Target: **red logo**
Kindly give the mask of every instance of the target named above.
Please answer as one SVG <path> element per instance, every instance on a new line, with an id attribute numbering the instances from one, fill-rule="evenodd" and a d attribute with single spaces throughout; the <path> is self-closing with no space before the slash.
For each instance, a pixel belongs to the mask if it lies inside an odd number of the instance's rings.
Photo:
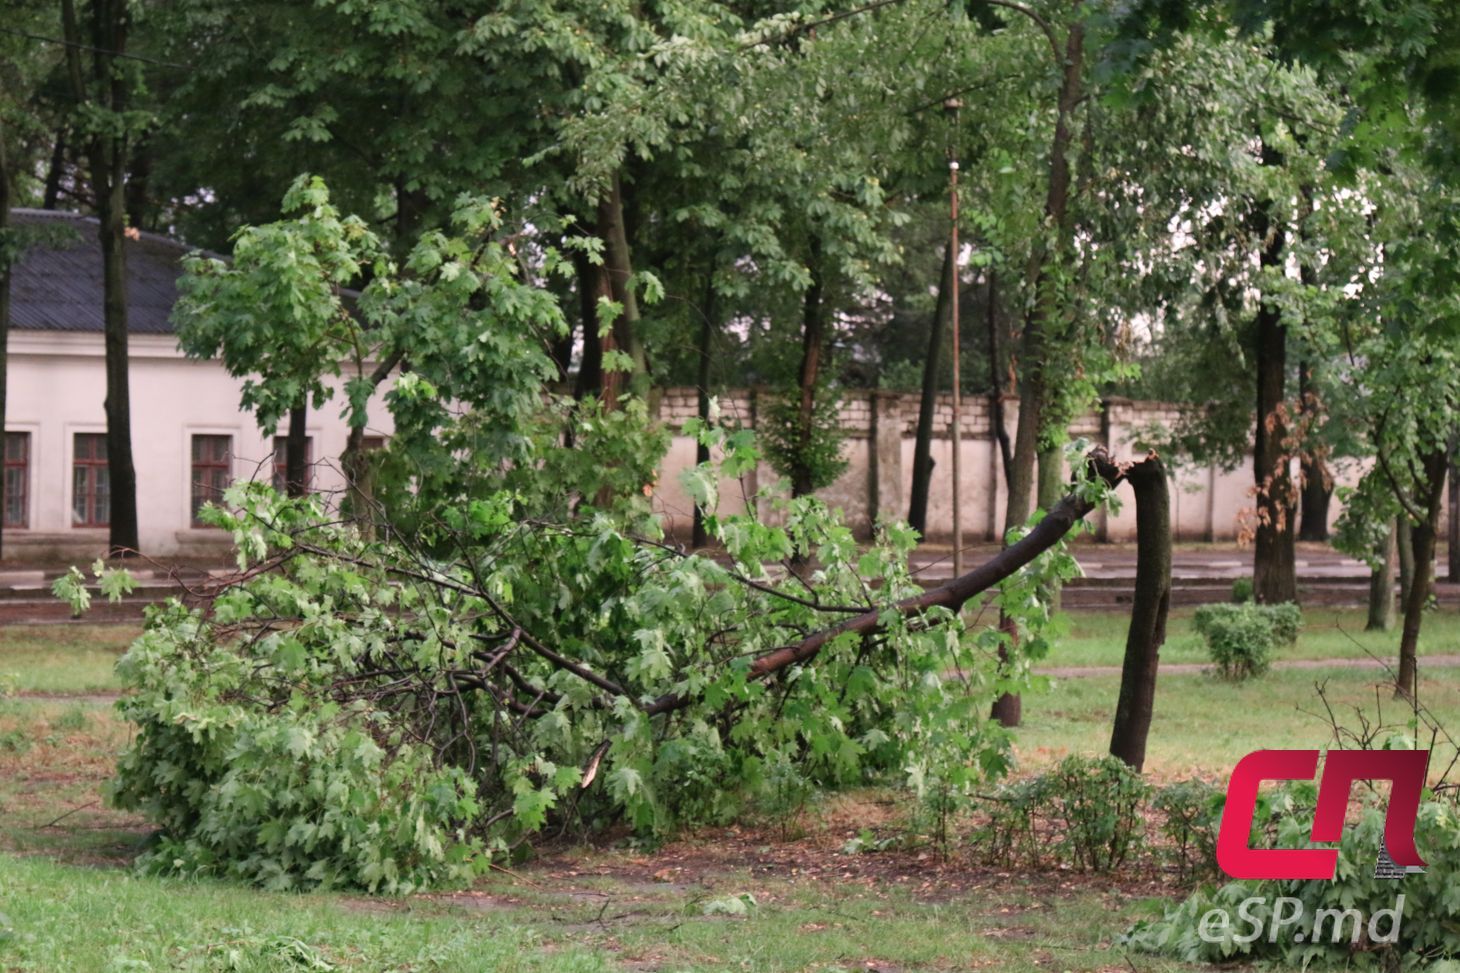
<path id="1" fill-rule="evenodd" d="M 1339 853 L 1337 849 L 1253 849 L 1249 843 L 1259 786 L 1266 780 L 1311 780 L 1315 776 L 1320 750 L 1263 750 L 1250 753 L 1238 763 L 1230 779 L 1217 842 L 1216 857 L 1221 869 L 1235 879 L 1334 879 Z M 1395 866 L 1424 866 L 1416 847 L 1414 833 L 1420 799 L 1426 780 L 1429 752 L 1416 750 L 1328 750 L 1311 833 L 1313 842 L 1328 843 L 1341 840 L 1352 785 L 1359 780 L 1389 780 L 1393 784 L 1386 813 L 1384 845 Z"/>

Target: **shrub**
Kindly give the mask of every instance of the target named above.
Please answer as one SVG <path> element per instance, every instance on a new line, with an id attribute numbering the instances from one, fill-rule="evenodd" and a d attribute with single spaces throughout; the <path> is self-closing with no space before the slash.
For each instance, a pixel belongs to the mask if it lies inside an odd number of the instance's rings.
<path id="1" fill-rule="evenodd" d="M 973 836 L 989 856 L 1007 863 L 1020 860 L 1038 866 L 1048 853 L 1055 862 L 1084 871 L 1109 872 L 1119 867 L 1144 841 L 1144 820 L 1140 811 L 1151 790 L 1139 774 L 1115 757 L 1069 756 L 1049 773 L 1006 787 L 988 801 L 990 821 Z"/>
<path id="2" fill-rule="evenodd" d="M 1183 877 L 1214 872 L 1216 866 L 1215 853 L 1221 814 L 1225 799 L 1223 789 L 1199 778 L 1194 778 L 1164 787 L 1155 792 L 1151 802 L 1152 807 L 1161 817 L 1160 831 L 1171 844 L 1170 853 Z"/>
<path id="3" fill-rule="evenodd" d="M 1081 870 L 1108 872 L 1120 866 L 1132 851 L 1139 848 L 1144 838 L 1144 823 L 1140 810 L 1151 789 L 1140 775 L 1121 760 L 1112 756 L 1097 758 L 1070 756 L 1049 774 L 1051 807 L 1056 819 L 1063 823 L 1063 836 L 1060 843 L 1063 858 Z"/>
<path id="4" fill-rule="evenodd" d="M 1295 604 L 1263 605 L 1249 604 L 1218 604 L 1202 606 L 1194 615 L 1194 627 L 1206 641 L 1211 659 L 1222 677 L 1238 681 L 1264 674 L 1270 666 L 1273 653 L 1278 646 L 1293 644 L 1301 626 L 1301 611 Z"/>
<path id="5" fill-rule="evenodd" d="M 1254 599 L 1254 585 L 1252 579 L 1248 577 L 1234 579 L 1232 586 L 1232 594 L 1231 599 L 1233 603 L 1240 604 L 1251 603 Z"/>
<path id="6" fill-rule="evenodd" d="M 1215 888 L 1204 887 L 1167 911 L 1160 920 L 1140 923 L 1126 934 L 1126 941 L 1139 950 L 1172 956 L 1188 962 L 1273 961 L 1285 968 L 1302 969 L 1329 965 L 1372 970 L 1438 968 L 1428 964 L 1460 958 L 1460 897 L 1455 894 L 1454 877 L 1460 866 L 1460 819 L 1453 804 L 1431 801 L 1420 806 L 1415 836 L 1428 870 L 1397 880 L 1372 877 L 1385 828 L 1384 808 L 1368 806 L 1358 823 L 1345 831 L 1335 880 L 1239 881 Z M 1396 943 L 1331 941 L 1331 912 L 1316 942 L 1313 928 L 1319 910 L 1356 909 L 1366 920 L 1380 909 L 1393 909 L 1400 893 L 1406 898 Z M 1302 905 L 1301 919 L 1275 938 L 1265 934 L 1243 943 L 1251 927 L 1236 914 L 1237 904 L 1251 897 L 1265 897 L 1269 904 L 1278 896 L 1296 897 Z M 1312 825 L 1312 806 L 1298 800 L 1279 810 L 1275 832 L 1269 829 L 1265 840 L 1284 847 L 1299 847 L 1306 843 Z M 1219 942 L 1207 942 L 1198 934 L 1202 918 L 1213 908 L 1228 910 L 1233 924 Z"/>

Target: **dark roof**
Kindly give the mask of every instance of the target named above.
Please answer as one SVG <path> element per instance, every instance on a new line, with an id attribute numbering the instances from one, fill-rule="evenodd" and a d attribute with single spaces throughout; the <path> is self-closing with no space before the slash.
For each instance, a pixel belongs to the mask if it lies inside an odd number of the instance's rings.
<path id="1" fill-rule="evenodd" d="M 49 236 L 27 249 L 13 269 L 11 284 L 11 326 L 18 329 L 75 332 L 101 332 L 103 328 L 103 279 L 97 219 L 73 213 L 18 208 L 11 211 L 12 226 L 59 227 L 56 239 Z M 193 249 L 166 237 L 144 232 L 126 241 L 128 289 L 129 331 L 139 334 L 169 334 L 174 331 L 169 318 L 177 296 L 176 281 L 181 273 L 181 258 Z"/>

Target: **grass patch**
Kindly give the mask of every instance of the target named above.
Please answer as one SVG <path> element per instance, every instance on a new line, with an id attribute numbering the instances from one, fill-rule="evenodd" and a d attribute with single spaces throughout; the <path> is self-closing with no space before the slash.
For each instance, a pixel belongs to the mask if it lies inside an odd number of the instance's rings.
<path id="1" fill-rule="evenodd" d="M 1400 633 L 1398 627 L 1388 632 L 1364 632 L 1365 613 L 1359 609 L 1321 608 L 1304 609 L 1302 630 L 1296 645 L 1280 648 L 1274 655 L 1274 661 L 1324 659 L 1364 659 L 1372 653 L 1387 661 L 1397 660 Z M 1129 617 L 1123 613 L 1070 613 L 1070 633 L 1059 640 L 1040 666 L 1061 667 L 1121 666 Z M 1167 641 L 1161 652 L 1162 663 L 1209 663 L 1205 643 L 1192 627 L 1193 608 L 1179 608 L 1171 611 Z M 1460 612 L 1434 610 L 1426 615 L 1421 635 L 1420 654 L 1460 654 Z"/>
<path id="2" fill-rule="evenodd" d="M 1324 748 L 1332 745 L 1331 732 L 1315 690 L 1315 682 L 1325 681 L 1329 698 L 1340 718 L 1352 717 L 1354 705 L 1372 715 L 1381 704 L 1386 722 L 1403 722 L 1406 709 L 1392 699 L 1392 684 L 1380 672 L 1349 669 L 1276 671 L 1244 683 L 1230 683 L 1202 674 L 1169 674 L 1159 678 L 1147 755 L 1147 771 L 1162 777 L 1200 775 L 1225 777 L 1242 756 L 1261 748 Z M 1051 692 L 1026 696 L 1023 727 L 1016 731 L 1016 747 L 1024 766 L 1043 766 L 1071 753 L 1097 755 L 1106 752 L 1119 685 L 1118 676 L 1055 679 Z M 1460 669 L 1422 669 L 1420 695 L 1425 706 L 1460 737 Z M 1447 765 L 1454 750 L 1442 746 L 1432 755 L 1431 766 L 1438 770 Z"/>
<path id="3" fill-rule="evenodd" d="M 388 900 L 336 895 L 267 893 L 225 883 L 176 881 L 134 876 L 126 866 L 149 836 L 147 822 L 103 807 L 98 794 L 130 732 L 107 704 L 83 695 L 117 688 L 110 666 L 136 631 L 104 626 L 58 626 L 0 632 L 0 672 L 14 671 L 23 690 L 82 694 L 82 700 L 13 698 L 0 704 L 0 970 L 87 970 L 610 971 L 991 970 L 1031 973 L 1050 969 L 1102 973 L 1131 968 L 1113 938 L 1136 919 L 1154 915 L 1170 887 L 1144 873 L 1095 879 L 1071 874 L 1009 874 L 915 848 L 846 856 L 841 846 L 864 827 L 897 827 L 907 802 L 903 794 L 834 796 L 787 842 L 773 827 L 713 829 L 653 851 L 573 849 L 491 876 L 466 893 Z M 1329 742 L 1312 683 L 1325 678 L 1334 703 L 1372 706 L 1376 698 L 1398 719 L 1380 672 L 1334 669 L 1280 671 L 1239 686 L 1195 674 L 1165 674 L 1158 688 L 1148 767 L 1157 778 L 1225 775 L 1240 756 L 1259 747 L 1322 747 Z M 1016 742 L 1023 769 L 1040 769 L 1069 753 L 1104 752 L 1119 681 L 1115 676 L 1054 679 L 1049 693 L 1029 694 Z M 1351 658 L 1364 655 L 1345 631 L 1388 658 L 1398 633 L 1362 634 L 1360 613 L 1317 609 L 1288 658 Z M 1124 639 L 1124 616 L 1083 614 L 1050 658 L 1050 665 L 1119 665 Z M 1439 715 L 1460 714 L 1460 669 L 1434 669 L 1422 672 L 1424 701 Z M 1178 614 L 1164 661 L 1206 661 L 1186 612 Z M 1460 637 L 1460 618 L 1435 612 L 1427 620 L 1427 652 L 1449 652 Z M 1189 966 L 1138 956 L 1141 971 L 1173 973 Z"/>
<path id="4" fill-rule="evenodd" d="M 132 625 L 75 624 L 63 625 L 12 626 L 0 629 L 0 675 L 13 674 L 15 688 L 22 692 L 61 693 L 115 692 L 120 686 L 114 670 L 116 661 L 140 632 Z"/>

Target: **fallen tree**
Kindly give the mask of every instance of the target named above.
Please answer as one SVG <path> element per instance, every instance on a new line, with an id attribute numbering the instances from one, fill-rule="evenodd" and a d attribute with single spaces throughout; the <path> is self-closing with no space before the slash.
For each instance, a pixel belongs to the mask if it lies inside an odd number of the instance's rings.
<path id="1" fill-rule="evenodd" d="M 591 829 L 622 821 L 651 836 L 686 822 L 724 820 L 749 808 L 790 809 L 813 788 L 882 782 L 906 784 L 918 797 L 964 795 L 1008 767 L 1008 734 L 984 716 L 990 700 L 1022 683 L 1022 670 L 998 665 L 1004 632 L 965 621 L 971 602 L 1019 619 L 1022 645 L 1038 645 L 1049 611 L 1037 596 L 1051 578 L 1067 579 L 1076 570 L 1061 541 L 1126 473 L 1096 450 L 1063 501 L 996 557 L 941 586 L 922 591 L 906 564 L 917 535 L 899 526 L 881 530 L 869 551 L 813 497 L 786 502 L 782 527 L 749 515 L 717 516 L 714 496 L 700 496 L 708 529 L 726 548 L 729 564 L 671 548 L 640 523 L 593 513 L 565 523 L 535 519 L 510 490 L 413 523 L 409 535 L 379 530 L 373 539 L 330 519 L 316 499 L 285 499 L 258 485 L 238 486 L 212 518 L 239 543 L 240 571 L 153 612 L 144 633 L 118 666 L 128 690 L 120 711 L 138 727 L 110 794 L 116 805 L 145 812 L 162 830 L 146 864 L 167 873 L 231 875 L 273 887 L 353 886 L 399 892 L 460 877 L 549 829 Z M 732 468 L 753 447 L 702 428 Z M 781 566 L 814 555 L 818 570 L 803 577 Z"/>

